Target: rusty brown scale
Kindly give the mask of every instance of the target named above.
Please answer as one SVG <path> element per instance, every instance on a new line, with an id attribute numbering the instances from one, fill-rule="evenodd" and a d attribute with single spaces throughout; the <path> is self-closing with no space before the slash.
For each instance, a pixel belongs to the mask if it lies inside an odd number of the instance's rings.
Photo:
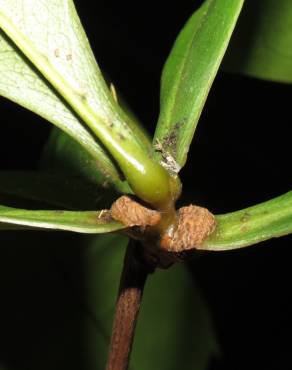
<path id="1" fill-rule="evenodd" d="M 194 249 L 199 249 L 205 239 L 215 230 L 216 224 L 216 220 L 212 213 L 205 208 L 193 205 L 180 208 L 177 213 L 177 217 L 175 225 L 171 225 L 158 235 L 156 239 L 158 240 L 157 245 L 158 249 L 173 253 L 179 253 L 188 251 Z M 128 196 L 122 196 L 113 204 L 110 211 L 112 218 L 122 223 L 129 228 L 136 226 L 141 228 L 141 239 L 147 240 L 147 230 L 149 230 L 150 239 L 153 241 L 153 232 L 155 235 L 155 230 L 159 230 L 159 224 L 162 218 L 160 212 L 146 207 L 137 202 Z"/>

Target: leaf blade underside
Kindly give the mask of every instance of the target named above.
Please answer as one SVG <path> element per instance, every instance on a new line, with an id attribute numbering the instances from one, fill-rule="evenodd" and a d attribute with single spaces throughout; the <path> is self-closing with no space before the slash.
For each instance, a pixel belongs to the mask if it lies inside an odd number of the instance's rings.
<path id="1" fill-rule="evenodd" d="M 26 2 L 22 0 L 13 1 L 9 0 L 0 0 L 0 95 L 9 99 L 40 115 L 64 131 L 86 149 L 96 162 L 96 168 L 108 182 L 112 183 L 119 191 L 124 192 L 129 189 L 128 184 L 120 179 L 120 175 L 114 163 L 106 151 L 96 141 L 90 130 L 84 126 L 83 118 L 74 112 L 64 100 L 64 90 L 72 97 L 86 97 L 89 106 L 93 106 L 103 120 L 112 120 L 118 125 L 122 125 L 117 118 L 117 114 L 114 107 L 115 103 L 96 63 L 87 38 L 77 14 L 72 0 L 54 0 L 49 2 L 45 0 Z M 52 77 L 52 81 L 48 82 L 44 75 L 45 71 Z M 58 86 L 53 87 L 50 83 L 54 80 Z M 25 56 L 23 51 L 28 51 Z"/>
<path id="2" fill-rule="evenodd" d="M 37 228 L 68 231 L 82 233 L 104 233 L 116 231 L 123 229 L 124 226 L 108 217 L 108 213 L 105 211 L 80 211 L 46 210 L 32 210 L 18 209 L 1 205 L 0 206 L 0 229 L 5 230 L 5 225 L 9 224 L 14 225 L 20 225 L 22 230 L 24 225 L 30 228 Z"/>

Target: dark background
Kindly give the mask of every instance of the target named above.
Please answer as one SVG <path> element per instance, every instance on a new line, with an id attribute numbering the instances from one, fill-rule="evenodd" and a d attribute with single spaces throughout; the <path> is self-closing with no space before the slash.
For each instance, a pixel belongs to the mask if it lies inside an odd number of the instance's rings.
<path id="1" fill-rule="evenodd" d="M 292 87 L 244 77 L 219 73 L 213 86 L 199 124 L 189 155 L 188 162 L 181 175 L 184 186 L 184 196 L 181 203 L 196 202 L 206 206 L 215 213 L 228 212 L 270 199 L 291 189 L 291 128 L 291 105 Z M 222 351 L 222 359 L 214 361 L 209 370 L 254 368 L 267 370 L 291 368 L 290 332 L 292 327 L 291 312 L 291 235 L 266 242 L 242 251 L 227 252 L 208 255 L 192 263 L 190 267 L 200 286 L 204 296 L 210 306 Z M 76 5 L 100 65 L 107 73 L 144 124 L 153 132 L 159 109 L 159 85 L 161 70 L 175 37 L 182 25 L 195 8 L 195 2 L 188 1 L 160 3 L 154 2 L 139 3 L 106 1 L 94 2 L 77 0 Z M 39 118 L 29 112 L 1 98 L 0 169 L 31 169 L 37 167 L 38 159 L 51 127 Z M 4 292 L 11 299 L 17 299 Z"/>

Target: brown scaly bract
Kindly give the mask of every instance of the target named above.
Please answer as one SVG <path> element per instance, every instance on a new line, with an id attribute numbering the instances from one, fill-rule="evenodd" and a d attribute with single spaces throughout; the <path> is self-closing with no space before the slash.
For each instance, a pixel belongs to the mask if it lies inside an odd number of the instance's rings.
<path id="1" fill-rule="evenodd" d="M 180 208 L 178 211 L 177 223 L 158 238 L 157 248 L 169 253 L 179 253 L 195 249 L 199 249 L 205 239 L 215 230 L 216 224 L 216 220 L 212 213 L 205 208 L 193 205 Z M 127 196 L 121 196 L 112 206 L 110 211 L 111 217 L 129 227 L 137 226 L 141 228 L 141 239 L 147 242 L 147 234 L 146 227 L 152 227 L 158 225 L 161 219 L 161 213 L 155 210 L 149 209 Z M 153 240 L 153 232 L 150 239 Z"/>
<path id="2" fill-rule="evenodd" d="M 215 230 L 216 225 L 215 216 L 205 208 L 193 205 L 180 208 L 178 212 L 178 225 L 172 233 L 166 233 L 161 240 L 161 247 L 169 252 L 182 252 L 194 249 L 200 249 L 200 246 L 207 237 Z"/>
<path id="3" fill-rule="evenodd" d="M 161 216 L 159 212 L 154 210 L 149 209 L 143 206 L 129 197 L 127 196 L 122 196 L 116 200 L 113 204 L 110 211 L 113 218 L 128 227 L 139 226 L 143 228 L 147 226 L 153 226 L 159 223 Z"/>

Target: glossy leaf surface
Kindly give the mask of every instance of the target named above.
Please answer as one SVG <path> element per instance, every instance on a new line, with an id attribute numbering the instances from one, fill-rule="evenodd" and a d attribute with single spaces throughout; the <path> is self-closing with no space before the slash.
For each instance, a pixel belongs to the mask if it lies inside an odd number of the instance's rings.
<path id="1" fill-rule="evenodd" d="M 40 73 L 20 51 L 11 40 L 5 36 L 0 26 L 0 95 L 13 101 L 38 114 L 64 131 L 82 146 L 96 162 L 97 169 L 109 181 L 114 183 L 118 188 L 122 185 L 117 170 L 107 155 L 84 125 L 82 121 L 71 109 Z M 35 2 L 31 4 L 27 3 L 22 9 L 22 1 L 14 1 L 0 0 L 0 12 L 10 12 L 13 20 L 16 16 L 24 31 L 26 29 L 27 36 L 33 38 L 38 45 L 42 47 L 42 53 L 62 69 L 60 73 L 73 81 L 77 90 L 82 88 L 83 84 L 89 89 L 92 95 L 97 87 L 95 82 L 98 71 L 86 37 L 83 32 L 77 16 L 70 18 L 76 29 L 80 31 L 77 38 L 72 29 L 72 25 L 65 22 L 61 25 L 58 20 L 54 21 L 54 14 L 47 10 L 45 1 Z M 63 8 L 58 9 L 65 13 L 70 11 L 74 16 L 75 8 L 67 6 L 65 11 L 65 3 L 70 4 L 63 1 Z M 55 34 L 47 35 L 48 30 L 45 26 L 55 27 Z M 55 1 L 52 6 L 56 8 L 60 2 Z M 89 81 L 93 81 L 90 85 Z"/>
<path id="2" fill-rule="evenodd" d="M 130 127 L 135 125 L 119 106 L 114 97 L 107 87 L 95 60 L 77 14 L 72 0 L 65 0 L 43 1 L 33 0 L 27 2 L 23 0 L 0 0 L 0 26 L 5 34 L 35 67 L 48 82 L 55 89 L 82 120 L 94 133 L 116 160 L 135 193 L 144 200 L 154 205 L 166 202 L 170 198 L 171 187 L 169 177 L 165 170 L 150 157 L 149 147 L 144 145 L 147 140 L 141 140 L 142 131 L 138 136 L 136 132 L 139 128 L 135 126 L 134 132 Z"/>
<path id="3" fill-rule="evenodd" d="M 239 21 L 234 33 L 223 64 L 223 68 L 228 71 L 235 73 L 241 73 L 249 76 L 281 82 L 288 83 L 292 83 L 292 2 L 289 0 L 280 0 L 276 1 L 270 0 L 253 0 L 246 2 Z"/>
<path id="4" fill-rule="evenodd" d="M 238 211 L 222 215 L 215 216 L 218 223 L 215 231 L 204 243 L 201 249 L 218 251 L 223 250 L 228 250 L 240 248 L 252 245 L 271 238 L 278 237 L 292 233 L 292 193 L 291 191 L 283 195 L 263 203 Z"/>
<path id="5" fill-rule="evenodd" d="M 201 113 L 209 91 L 217 72 L 243 4 L 243 0 L 207 0 L 192 16 L 182 30 L 177 39 L 164 67 L 161 85 L 161 110 L 154 140 L 155 145 L 160 144 L 165 152 L 162 156 L 167 163 L 167 154 L 171 156 L 181 168 L 185 163 L 188 151 Z"/>

